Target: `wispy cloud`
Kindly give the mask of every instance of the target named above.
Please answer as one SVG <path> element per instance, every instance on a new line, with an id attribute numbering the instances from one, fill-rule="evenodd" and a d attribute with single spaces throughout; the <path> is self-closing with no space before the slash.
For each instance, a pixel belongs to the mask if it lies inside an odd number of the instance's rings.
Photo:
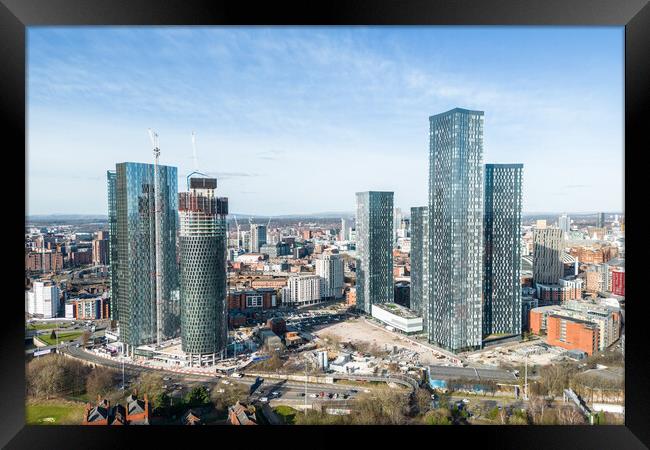
<path id="1" fill-rule="evenodd" d="M 51 172 L 70 180 L 82 170 L 106 170 L 116 158 L 126 158 L 139 151 L 145 161 L 150 155 L 144 133 L 148 126 L 160 127 L 165 162 L 179 166 L 179 173 L 192 171 L 189 131 L 198 130 L 198 165 L 224 181 L 224 190 L 238 202 L 237 179 L 257 195 L 244 201 L 240 209 L 265 213 L 352 208 L 355 189 L 364 190 L 373 186 L 394 189 L 401 207 L 426 202 L 428 116 L 456 106 L 486 110 L 485 162 L 523 162 L 525 177 L 524 208 L 574 210 L 577 204 L 593 209 L 620 208 L 621 188 L 566 185 L 573 192 L 547 205 L 547 185 L 561 186 L 575 174 L 575 167 L 622 172 L 622 40 L 612 30 L 504 29 L 365 27 L 266 28 L 262 27 L 138 28 L 30 28 L 28 43 L 28 106 L 30 125 L 29 171 L 31 203 L 49 206 L 76 193 L 92 206 L 94 197 L 105 197 L 103 175 L 86 180 L 94 189 L 50 188 L 32 174 Z M 279 182 L 290 172 L 293 186 L 306 187 L 285 202 L 286 186 Z M 309 189 L 323 170 L 327 170 L 332 189 Z M 279 172 L 267 176 L 269 163 Z M 611 202 L 611 206 L 596 206 L 596 202 Z"/>

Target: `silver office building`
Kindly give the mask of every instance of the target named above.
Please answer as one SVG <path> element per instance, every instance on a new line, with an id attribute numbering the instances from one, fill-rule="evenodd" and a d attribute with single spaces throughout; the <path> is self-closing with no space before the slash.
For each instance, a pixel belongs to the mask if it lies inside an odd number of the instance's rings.
<path id="1" fill-rule="evenodd" d="M 485 164 L 485 175 L 484 225 L 483 330 L 484 336 L 495 334 L 504 334 L 519 335 L 521 331 L 521 239 L 522 182 L 523 164 Z"/>
<path id="2" fill-rule="evenodd" d="M 357 308 L 363 310 L 366 314 L 371 314 L 371 305 L 379 303 L 389 303 L 394 301 L 393 270 L 393 192 L 371 192 L 356 193 L 357 206 L 356 225 L 356 248 L 357 252 L 356 267 L 356 280 Z"/>
<path id="3" fill-rule="evenodd" d="M 459 351 L 480 348 L 482 344 L 482 286 L 483 264 L 483 112 L 457 108 L 430 117 L 429 215 L 429 321 L 428 337 L 430 342 L 451 351 Z"/>

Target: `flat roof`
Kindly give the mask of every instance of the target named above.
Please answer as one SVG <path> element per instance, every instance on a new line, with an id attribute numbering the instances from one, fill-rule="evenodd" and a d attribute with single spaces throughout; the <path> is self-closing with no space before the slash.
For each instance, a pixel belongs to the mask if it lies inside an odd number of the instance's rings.
<path id="1" fill-rule="evenodd" d="M 473 368 L 469 367 L 463 367 L 441 366 L 432 365 L 428 366 L 430 378 L 446 378 L 450 379 L 457 378 L 464 378 L 476 380 L 510 381 L 517 381 L 517 377 L 512 372 L 502 369 Z"/>
<path id="2" fill-rule="evenodd" d="M 401 305 L 394 303 L 384 303 L 380 304 L 373 304 L 372 307 L 378 307 L 383 310 L 397 316 L 409 319 L 419 318 L 420 316 L 415 312 Z"/>

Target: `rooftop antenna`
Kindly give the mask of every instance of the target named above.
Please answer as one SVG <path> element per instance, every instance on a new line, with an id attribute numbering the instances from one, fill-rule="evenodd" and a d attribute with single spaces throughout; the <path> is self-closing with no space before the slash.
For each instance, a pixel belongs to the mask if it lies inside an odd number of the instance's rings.
<path id="1" fill-rule="evenodd" d="M 155 303 L 156 309 L 156 343 L 160 346 L 162 342 L 162 265 L 161 236 L 162 219 L 161 208 L 159 166 L 158 168 L 160 154 L 158 134 L 149 128 L 148 130 L 150 139 L 153 147 L 154 159 L 154 187 L 155 231 L 155 264 L 156 290 L 156 299 Z"/>

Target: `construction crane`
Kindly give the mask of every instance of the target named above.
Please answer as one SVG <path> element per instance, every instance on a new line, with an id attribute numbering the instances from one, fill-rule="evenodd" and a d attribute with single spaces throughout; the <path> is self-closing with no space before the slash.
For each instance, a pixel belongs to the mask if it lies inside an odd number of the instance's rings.
<path id="1" fill-rule="evenodd" d="M 198 171 L 198 160 L 197 156 L 196 145 L 195 133 L 196 132 L 192 131 L 191 142 L 192 140 L 193 156 L 193 165 L 194 169 L 193 169 L 195 172 Z"/>
<path id="2" fill-rule="evenodd" d="M 155 260 L 156 298 L 155 302 L 156 308 L 156 341 L 158 345 L 162 345 L 162 285 L 163 281 L 162 274 L 162 258 L 161 239 L 162 217 L 161 210 L 162 204 L 160 192 L 159 161 L 160 151 L 158 134 L 150 129 L 148 129 L 149 135 L 153 147 L 154 159 L 154 195 L 155 239 Z"/>

